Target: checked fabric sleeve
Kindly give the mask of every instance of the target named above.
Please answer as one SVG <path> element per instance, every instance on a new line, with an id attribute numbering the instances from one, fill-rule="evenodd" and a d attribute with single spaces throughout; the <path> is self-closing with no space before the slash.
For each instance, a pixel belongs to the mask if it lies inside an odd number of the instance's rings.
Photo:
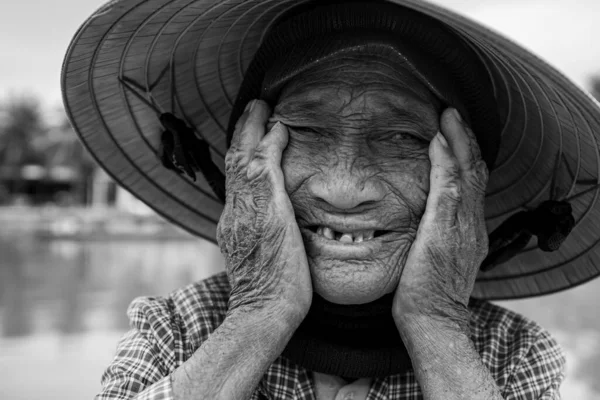
<path id="1" fill-rule="evenodd" d="M 221 323 L 226 316 L 229 287 L 226 276 L 222 273 L 180 289 L 165 297 L 144 297 L 134 300 L 128 310 L 131 329 L 119 342 L 116 355 L 102 377 L 102 389 L 95 400 L 173 400 L 170 375 L 189 358 Z M 564 377 L 565 358 L 556 341 L 539 325 L 515 313 L 488 302 L 472 300 L 469 306 L 471 313 L 470 330 L 473 343 L 506 400 L 552 400 L 560 398 L 559 387 Z M 310 372 L 280 356 L 268 369 L 250 400 L 270 399 L 316 400 Z M 423 396 L 413 372 L 373 379 L 366 400 L 421 400 Z"/>
<path id="2" fill-rule="evenodd" d="M 113 362 L 103 375 L 102 382 L 104 389 L 97 399 L 125 399 L 148 400 L 173 400 L 170 375 L 165 373 L 165 367 L 162 361 L 154 356 L 151 341 L 142 333 L 136 330 L 131 330 L 121 340 L 118 346 L 117 354 Z"/>
<path id="3" fill-rule="evenodd" d="M 503 399 L 508 400 L 534 399 L 541 400 L 560 400 L 560 395 L 559 388 L 565 376 L 564 372 L 564 368 L 566 361 L 564 355 L 552 337 L 546 332 L 541 331 L 527 352 L 523 351 L 524 355 L 509 377 L 509 381 L 503 393 Z"/>
<path id="4" fill-rule="evenodd" d="M 218 275 L 216 279 L 208 279 L 177 291 L 167 298 L 159 297 L 143 297 L 135 299 L 127 310 L 131 328 L 119 342 L 114 359 L 101 378 L 102 391 L 96 396 L 96 400 L 173 400 L 170 374 L 185 362 L 208 336 L 211 332 L 219 326 L 225 316 L 229 291 L 229 285 L 225 277 Z"/>

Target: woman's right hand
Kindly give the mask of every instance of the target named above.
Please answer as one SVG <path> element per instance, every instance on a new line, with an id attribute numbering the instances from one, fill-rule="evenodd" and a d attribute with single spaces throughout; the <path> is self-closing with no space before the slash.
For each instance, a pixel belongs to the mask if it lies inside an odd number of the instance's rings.
<path id="1" fill-rule="evenodd" d="M 217 228 L 217 239 L 226 263 L 226 268 L 231 288 L 228 311 L 243 310 L 250 312 L 257 310 L 266 310 L 269 314 L 285 318 L 296 326 L 304 319 L 312 301 L 312 284 L 304 246 L 291 202 L 285 189 L 284 178 L 281 166 L 282 154 L 288 142 L 288 130 L 282 123 L 278 123 L 265 135 L 266 125 L 272 111 L 264 101 L 252 100 L 237 123 L 230 147 L 225 158 L 226 170 L 226 203 Z"/>

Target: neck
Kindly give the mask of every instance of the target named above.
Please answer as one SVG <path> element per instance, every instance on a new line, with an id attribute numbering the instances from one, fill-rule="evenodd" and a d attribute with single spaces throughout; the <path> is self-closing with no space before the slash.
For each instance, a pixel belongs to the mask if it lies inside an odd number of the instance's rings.
<path id="1" fill-rule="evenodd" d="M 373 302 L 359 305 L 340 305 L 329 302 L 317 295 L 314 296 L 311 308 L 307 316 L 293 336 L 282 354 L 290 360 L 311 371 L 349 378 L 355 378 L 384 376 L 403 372 L 411 368 L 410 359 L 394 323 L 391 312 L 392 308 L 393 294 L 388 294 Z"/>

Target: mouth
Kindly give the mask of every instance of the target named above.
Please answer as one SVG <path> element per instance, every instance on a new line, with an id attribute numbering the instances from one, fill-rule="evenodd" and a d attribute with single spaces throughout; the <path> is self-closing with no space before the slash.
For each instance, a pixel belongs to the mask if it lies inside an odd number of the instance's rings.
<path id="1" fill-rule="evenodd" d="M 385 240 L 383 238 L 391 231 L 375 230 L 353 230 L 341 231 L 325 226 L 307 226 L 302 229 L 305 240 L 306 249 L 309 256 L 328 259 L 347 260 L 369 260 L 375 258 L 381 253 Z"/>
<path id="2" fill-rule="evenodd" d="M 338 231 L 326 226 L 321 226 L 313 225 L 306 228 L 313 233 L 328 240 L 341 242 L 342 243 L 360 243 L 372 240 L 381 236 L 389 232 L 382 230 L 359 230 L 343 232 L 342 231 Z"/>

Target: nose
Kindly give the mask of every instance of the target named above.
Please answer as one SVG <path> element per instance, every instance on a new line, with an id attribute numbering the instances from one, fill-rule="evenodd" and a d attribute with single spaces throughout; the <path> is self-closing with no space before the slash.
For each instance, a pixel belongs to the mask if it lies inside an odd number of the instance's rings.
<path id="1" fill-rule="evenodd" d="M 336 169 L 328 173 L 313 177 L 308 183 L 308 191 L 313 197 L 322 201 L 339 210 L 350 210 L 357 207 L 371 204 L 376 202 L 382 200 L 385 194 L 384 187 L 381 182 L 374 178 L 361 176 L 353 171 Z"/>

